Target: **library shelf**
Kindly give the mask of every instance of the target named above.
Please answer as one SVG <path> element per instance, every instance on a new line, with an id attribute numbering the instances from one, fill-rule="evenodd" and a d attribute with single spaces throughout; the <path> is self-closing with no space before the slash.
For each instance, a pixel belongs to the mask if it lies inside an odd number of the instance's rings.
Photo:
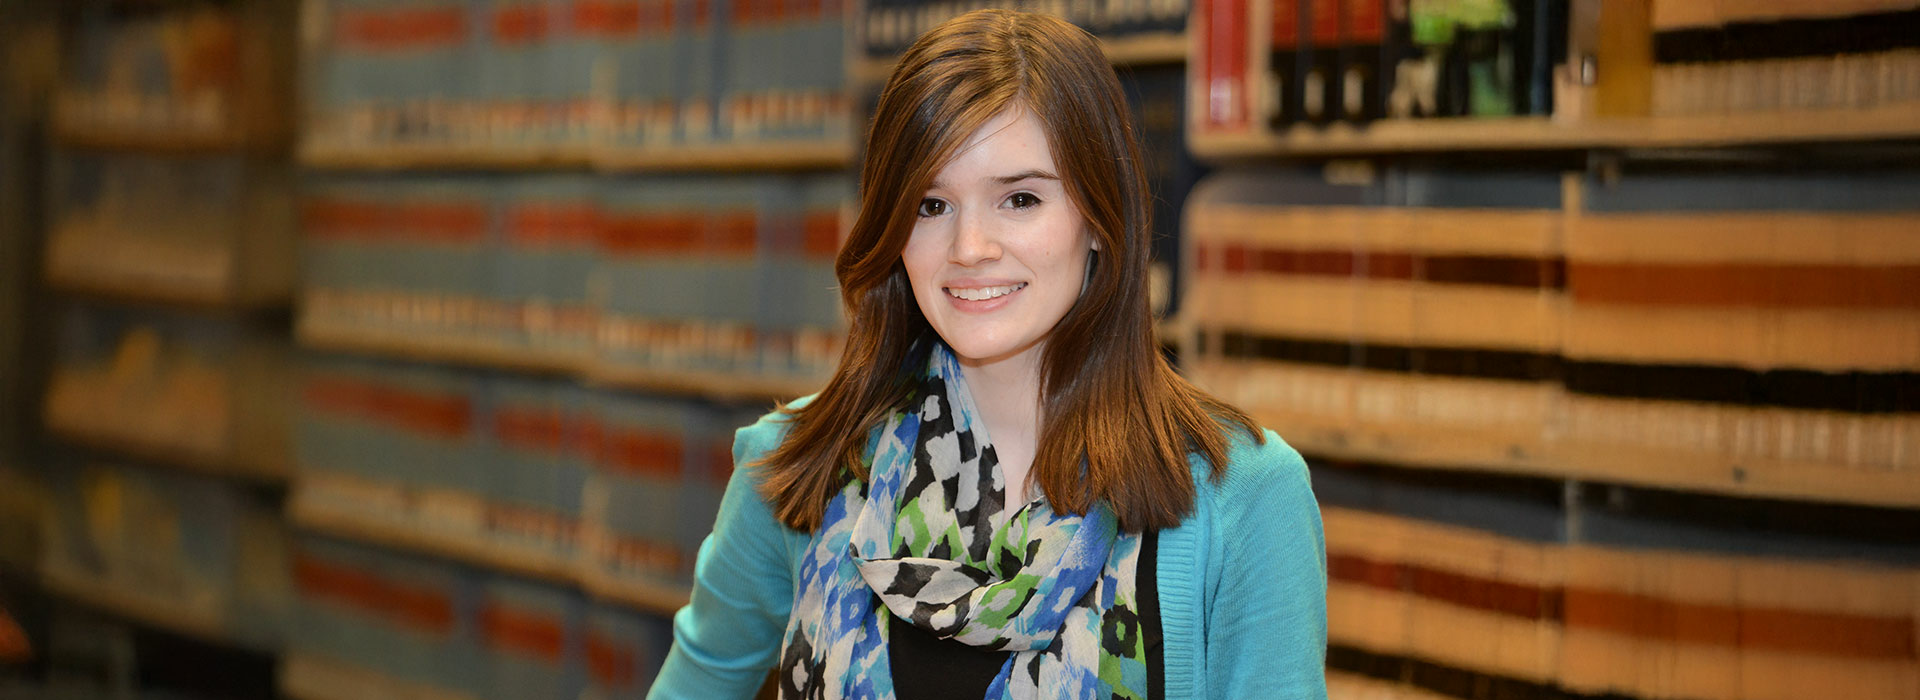
<path id="1" fill-rule="evenodd" d="M 301 165 L 314 169 L 383 171 L 444 170 L 529 171 L 572 170 L 611 172 L 659 172 L 805 170 L 840 168 L 852 164 L 854 149 L 850 141 L 787 141 L 769 140 L 695 146 L 647 147 L 615 146 L 518 148 L 424 144 L 369 144 L 363 145 L 303 144 L 298 157 Z"/>
<path id="2" fill-rule="evenodd" d="M 112 425 L 86 425 L 63 421 L 48 420 L 46 426 L 49 433 L 61 442 L 138 461 L 142 464 L 216 477 L 239 479 L 269 485 L 287 483 L 291 471 L 285 465 L 257 464 L 224 454 L 129 434 Z"/>
<path id="3" fill-rule="evenodd" d="M 348 328 L 303 321 L 296 326 L 296 341 L 303 347 L 331 352 L 533 374 L 572 376 L 591 386 L 699 397 L 724 402 L 789 400 L 817 391 L 824 380 L 776 376 L 745 376 L 723 372 L 639 367 L 596 361 L 583 354 L 552 352 L 497 346 L 460 338 L 439 338 L 400 331 Z"/>
<path id="4" fill-rule="evenodd" d="M 89 274 L 78 271 L 59 271 L 49 269 L 44 277 L 50 290 L 62 295 L 74 298 L 205 314 L 230 315 L 282 308 L 288 305 L 290 299 L 283 294 L 249 298 L 234 294 L 229 290 L 166 282 L 150 278 L 138 278 L 126 275 Z"/>
<path id="5" fill-rule="evenodd" d="M 216 611 L 153 596 L 139 590 L 104 582 L 97 577 L 62 570 L 61 566 L 44 566 L 39 577 L 45 589 L 57 596 L 149 627 L 181 635 L 219 646 L 264 650 L 269 645 L 241 639 L 231 632 L 223 616 Z"/>
<path id="6" fill-rule="evenodd" d="M 825 382 L 825 378 L 813 379 L 779 376 L 754 376 L 711 371 L 651 368 L 601 363 L 590 370 L 586 377 L 587 383 L 592 386 L 694 396 L 722 402 L 789 401 L 818 391 Z"/>
<path id="7" fill-rule="evenodd" d="M 1101 46 L 1111 64 L 1117 67 L 1174 64 L 1183 63 L 1186 59 L 1190 38 L 1186 32 L 1144 32 L 1136 34 L 1111 38 L 1099 37 Z M 881 86 L 890 77 L 898 57 L 862 57 L 855 60 L 851 73 L 853 85 Z"/>
<path id="8" fill-rule="evenodd" d="M 451 364 L 468 367 L 536 374 L 578 375 L 589 365 L 586 355 L 500 346 L 463 338 L 436 338 L 431 335 L 392 330 L 355 328 L 318 323 L 302 317 L 295 330 L 297 344 L 314 349 L 422 362 Z"/>
<path id="9" fill-rule="evenodd" d="M 278 677 L 279 690 L 284 696 L 301 700 L 478 700 L 467 693 L 401 679 L 312 653 L 291 652 L 282 657 Z"/>
<path id="10" fill-rule="evenodd" d="M 1920 506 L 1920 481 L 1896 470 L 1772 459 L 1733 459 L 1712 455 L 1559 442 L 1528 444 L 1446 429 L 1405 426 L 1359 429 L 1326 425 L 1326 420 L 1284 412 L 1255 410 L 1256 421 L 1280 429 L 1289 445 L 1312 457 L 1430 469 L 1472 471 L 1627 485 L 1733 496 L 1905 508 Z"/>
<path id="11" fill-rule="evenodd" d="M 1449 697 L 1406 683 L 1392 682 L 1363 675 L 1331 670 L 1326 671 L 1327 697 L 1331 700 L 1442 700 Z"/>
<path id="12" fill-rule="evenodd" d="M 1920 101 L 1865 109 L 1835 109 L 1690 116 L 1617 117 L 1564 120 L 1541 117 L 1509 117 L 1418 120 L 1386 120 L 1364 125 L 1294 126 L 1283 132 L 1189 133 L 1192 151 L 1202 159 L 1220 161 L 1296 156 L 1332 156 L 1411 152 L 1569 150 L 1608 148 L 1628 149 L 1688 148 L 1920 138 Z"/>
<path id="13" fill-rule="evenodd" d="M 305 531 L 417 553 L 423 553 L 488 569 L 563 584 L 578 584 L 580 567 L 578 562 L 553 552 L 529 548 L 518 548 L 490 541 L 477 532 L 461 532 L 457 528 L 427 526 L 396 511 L 406 509 L 349 509 L 335 505 L 306 484 L 298 482 L 287 506 L 288 520 Z"/>
<path id="14" fill-rule="evenodd" d="M 95 150 L 139 152 L 167 155 L 184 155 L 239 152 L 250 148 L 255 140 L 237 131 L 172 130 L 112 128 L 90 125 L 61 119 L 56 115 L 50 130 L 54 142 L 62 146 Z"/>
<path id="15" fill-rule="evenodd" d="M 487 170 L 532 171 L 587 168 L 591 163 L 588 150 L 583 148 L 528 147 L 522 148 L 465 146 L 440 144 L 333 144 L 308 141 L 301 144 L 297 157 L 299 165 L 314 169 L 387 171 L 392 170 Z"/>
<path id="16" fill-rule="evenodd" d="M 817 170 L 849 167 L 853 164 L 855 149 L 849 139 L 823 141 L 784 141 L 774 140 L 691 147 L 657 148 L 610 147 L 596 150 L 593 159 L 594 169 L 606 172 L 691 171 L 718 171 L 757 172 L 769 170 Z"/>
<path id="17" fill-rule="evenodd" d="M 389 501 L 404 500 L 404 496 L 388 494 L 391 498 L 368 498 L 361 501 L 380 505 L 363 508 L 344 508 L 320 492 L 331 491 L 346 495 L 346 490 L 326 488 L 338 479 L 330 477 L 307 477 L 295 488 L 287 507 L 288 518 L 295 526 L 307 532 L 442 558 L 489 570 L 532 578 L 577 588 L 590 597 L 650 613 L 671 614 L 687 602 L 690 592 L 682 586 L 623 579 L 601 572 L 587 560 L 533 547 L 518 547 L 491 541 L 478 532 L 461 532 L 460 528 L 426 524 L 404 515 L 408 507 L 379 507 Z M 364 484 L 347 488 L 361 490 L 384 487 Z M 399 487 L 385 488 L 397 492 Z"/>

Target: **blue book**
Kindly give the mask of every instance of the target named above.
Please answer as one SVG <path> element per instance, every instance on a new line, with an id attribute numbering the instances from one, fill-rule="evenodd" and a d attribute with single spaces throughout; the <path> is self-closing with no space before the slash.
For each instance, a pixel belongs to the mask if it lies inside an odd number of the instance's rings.
<path id="1" fill-rule="evenodd" d="M 498 574 L 489 576 L 483 584 L 484 600 L 481 609 L 482 646 L 487 662 L 487 684 L 480 697 L 513 700 L 521 698 L 577 698 L 585 685 L 585 602 L 579 591 L 518 580 Z"/>

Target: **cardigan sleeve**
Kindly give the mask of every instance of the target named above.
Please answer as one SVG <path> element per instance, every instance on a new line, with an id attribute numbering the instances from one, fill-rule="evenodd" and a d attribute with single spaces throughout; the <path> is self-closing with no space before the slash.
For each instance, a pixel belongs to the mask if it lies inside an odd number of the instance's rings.
<path id="1" fill-rule="evenodd" d="M 782 432 L 770 417 L 737 432 L 733 450 L 735 467 L 724 493 L 714 527 L 699 549 L 690 602 L 673 617 L 673 644 L 648 696 L 653 699 L 743 699 L 752 697 L 774 665 L 792 604 L 792 581 L 787 541 L 789 529 L 777 521 L 756 488 L 757 470 L 746 466 L 776 445 Z"/>
<path id="2" fill-rule="evenodd" d="M 1216 530 L 1218 571 L 1207 625 L 1208 695 L 1218 698 L 1325 699 L 1326 607 L 1327 575 L 1322 523 L 1303 458 L 1270 431 L 1265 444 L 1248 450 L 1247 459 L 1234 461 L 1219 486 Z"/>

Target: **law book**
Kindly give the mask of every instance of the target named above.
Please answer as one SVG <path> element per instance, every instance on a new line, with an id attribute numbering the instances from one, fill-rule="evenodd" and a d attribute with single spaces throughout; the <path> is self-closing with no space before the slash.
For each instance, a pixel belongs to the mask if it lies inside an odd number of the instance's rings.
<path id="1" fill-rule="evenodd" d="M 588 503 L 596 503 L 588 527 L 593 530 L 598 549 L 591 553 L 594 569 L 616 580 L 660 584 L 683 583 L 682 566 L 689 566 L 694 552 L 678 547 L 683 523 L 683 480 L 689 453 L 687 435 L 688 407 L 679 401 L 604 392 L 593 397 L 592 438 L 596 455 Z"/>
<path id="2" fill-rule="evenodd" d="M 1271 40 L 1268 81 L 1273 103 L 1270 107 L 1269 125 L 1277 132 L 1308 120 L 1308 92 L 1313 88 L 1307 83 L 1312 71 L 1310 43 L 1314 26 L 1312 13 L 1317 5 L 1309 0 L 1272 0 L 1270 36 Z"/>
<path id="3" fill-rule="evenodd" d="M 1345 121 L 1364 124 L 1384 117 L 1393 63 L 1387 60 L 1387 28 L 1388 0 L 1342 0 L 1346 22 L 1345 37 L 1342 41 L 1338 77 L 1340 88 L 1339 114 Z"/>
<path id="4" fill-rule="evenodd" d="M 678 146 L 704 145 L 717 139 L 721 116 L 718 105 L 724 72 L 726 24 L 724 0 L 673 0 L 673 38 L 672 64 L 675 68 L 672 93 L 677 107 L 672 144 Z"/>
<path id="5" fill-rule="evenodd" d="M 578 697 L 586 684 L 585 627 L 586 602 L 580 592 L 548 584 L 517 580 L 507 575 L 490 573 L 483 584 L 483 596 L 479 611 L 479 628 L 490 681 L 485 698 Z"/>
<path id="6" fill-rule="evenodd" d="M 1249 69 L 1247 24 L 1248 10 L 1247 0 L 1195 0 L 1195 20 L 1201 33 L 1199 40 L 1200 59 L 1196 63 L 1194 84 L 1189 87 L 1194 125 L 1199 132 L 1241 132 L 1248 127 L 1251 92 L 1246 80 Z"/>
<path id="7" fill-rule="evenodd" d="M 1344 82 L 1341 62 L 1349 22 L 1347 0 L 1300 0 L 1302 7 L 1301 39 L 1298 49 L 1301 65 L 1296 66 L 1302 115 L 1311 124 L 1324 125 L 1340 119 L 1344 105 Z"/>
<path id="8" fill-rule="evenodd" d="M 617 605 L 594 603 L 589 608 L 586 620 L 585 652 L 587 667 L 587 692 L 592 697 L 619 697 L 638 693 L 650 687 L 664 661 L 672 639 L 670 618 L 637 612 Z"/>

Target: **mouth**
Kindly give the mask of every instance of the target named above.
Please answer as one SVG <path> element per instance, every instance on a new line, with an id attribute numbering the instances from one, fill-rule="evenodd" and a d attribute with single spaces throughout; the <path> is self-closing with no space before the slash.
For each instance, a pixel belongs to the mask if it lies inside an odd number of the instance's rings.
<path id="1" fill-rule="evenodd" d="M 962 300 L 971 301 L 983 301 L 1005 296 L 1025 288 L 1028 283 L 1017 283 L 1010 285 L 975 287 L 949 287 L 943 288 L 951 297 Z"/>

